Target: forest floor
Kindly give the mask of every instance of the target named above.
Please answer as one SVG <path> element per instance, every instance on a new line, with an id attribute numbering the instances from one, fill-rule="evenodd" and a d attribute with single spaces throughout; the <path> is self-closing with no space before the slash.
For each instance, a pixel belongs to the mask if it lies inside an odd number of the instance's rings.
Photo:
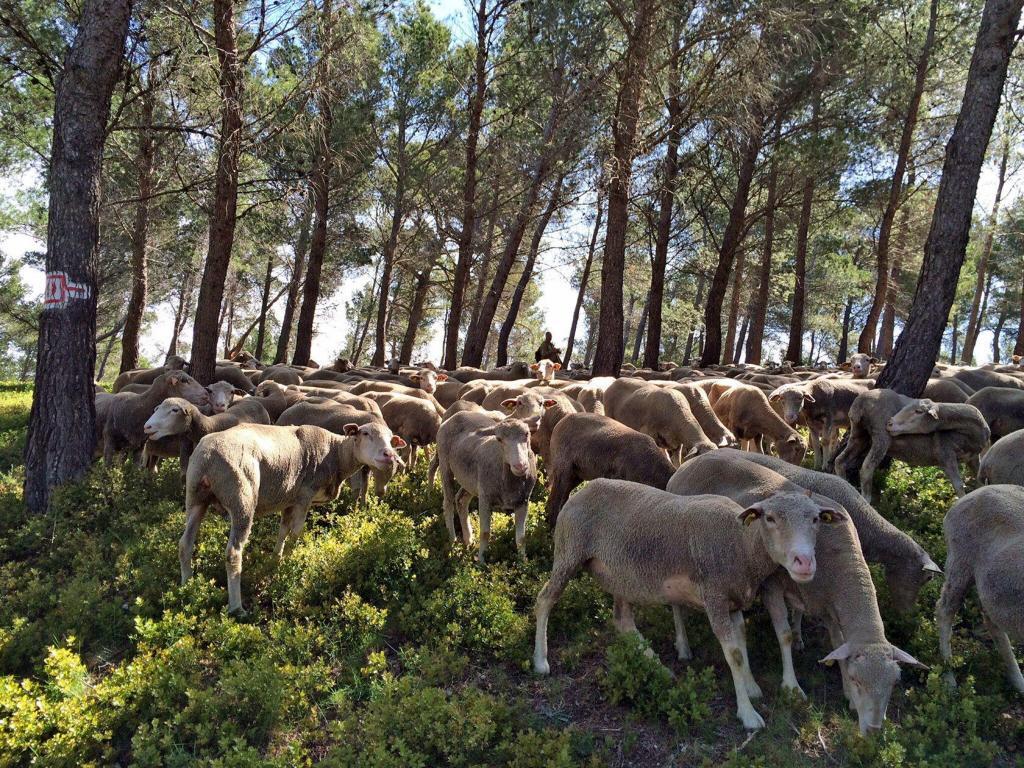
<path id="1" fill-rule="evenodd" d="M 0 766 L 302 766 L 644 766 L 965 766 L 1024 765 L 1024 707 L 1006 683 L 971 598 L 954 635 L 956 691 L 942 684 L 933 609 L 942 582 L 927 584 L 913 616 L 896 616 L 879 581 L 880 604 L 890 640 L 932 667 L 929 671 L 906 670 L 889 706 L 889 723 L 881 736 L 863 740 L 842 695 L 839 671 L 816 663 L 828 652 L 823 628 L 805 621 L 806 650 L 797 655 L 797 672 L 808 701 L 779 695 L 780 663 L 771 625 L 760 606 L 748 612 L 752 665 L 766 696 L 757 705 L 769 725 L 751 738 L 738 723 L 729 672 L 704 619 L 692 616 L 689 631 L 697 658 L 684 666 L 673 656 L 671 612 L 661 606 L 642 609 L 637 620 L 658 658 L 650 658 L 637 638 L 616 638 L 610 622 L 610 600 L 587 575 L 575 579 L 553 612 L 550 629 L 552 677 L 540 680 L 530 673 L 534 599 L 551 565 L 551 540 L 542 523 L 543 489 L 539 483 L 528 528 L 528 563 L 516 559 L 511 520 L 498 514 L 488 565 L 481 567 L 463 547 L 449 545 L 440 514 L 440 491 L 425 484 L 425 463 L 390 486 L 386 496 L 355 510 L 348 494 L 311 512 L 304 538 L 289 558 L 278 564 L 271 553 L 278 520 L 259 518 L 244 556 L 243 594 L 249 613 L 242 620 L 227 616 L 224 565 L 227 523 L 214 513 L 201 528 L 194 580 L 179 587 L 177 542 L 184 525 L 183 494 L 176 461 L 150 476 L 131 467 L 97 468 L 85 482 L 61 491 L 47 516 L 27 516 L 21 501 L 21 455 L 31 394 L 23 386 L 0 386 Z M 944 562 L 941 521 L 954 496 L 941 472 L 895 465 L 881 481 L 880 510 Z"/>

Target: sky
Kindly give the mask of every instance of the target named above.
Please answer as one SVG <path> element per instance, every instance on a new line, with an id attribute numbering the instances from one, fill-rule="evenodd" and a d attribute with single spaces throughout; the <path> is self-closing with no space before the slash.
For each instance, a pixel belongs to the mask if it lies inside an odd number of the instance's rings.
<path id="1" fill-rule="evenodd" d="M 576 210 L 571 220 L 558 227 L 549 227 L 535 273 L 540 293 L 538 304 L 545 318 L 545 329 L 552 332 L 556 340 L 567 338 L 577 292 L 570 283 L 571 266 L 562 250 L 578 243 L 588 235 L 581 217 L 584 211 Z M 341 345 L 350 328 L 350 321 L 345 312 L 345 304 L 373 278 L 368 271 L 347 276 L 332 294 L 321 299 L 312 348 L 313 359 L 327 365 L 341 351 Z M 151 361 L 160 361 L 173 331 L 171 307 L 166 304 L 154 308 L 155 319 L 147 328 L 141 340 L 141 353 Z M 464 38 L 470 35 L 467 0 L 431 0 L 430 4 L 436 14 L 448 23 L 457 38 Z M 28 250 L 42 250 L 46 245 L 26 234 L 0 232 L 0 252 L 5 258 L 20 257 Z M 976 213 L 985 218 L 992 207 L 997 179 L 995 168 L 989 164 L 983 169 L 976 202 Z M 443 344 L 443 329 L 439 322 L 432 328 L 427 357 L 440 361 Z M 35 295 L 42 295 L 44 278 L 42 271 L 26 267 L 21 275 Z M 991 361 L 991 332 L 980 333 L 976 353 L 979 364 Z M 1010 180 L 1004 205 L 1009 203 L 1021 193 L 1022 178 Z M 28 174 L 14 181 L 15 186 L 37 183 L 36 174 Z M 187 326 L 181 338 L 191 339 L 191 326 Z M 162 280 L 165 276 L 153 274 L 151 280 Z M 284 306 L 278 306 L 275 312 L 279 318 Z"/>

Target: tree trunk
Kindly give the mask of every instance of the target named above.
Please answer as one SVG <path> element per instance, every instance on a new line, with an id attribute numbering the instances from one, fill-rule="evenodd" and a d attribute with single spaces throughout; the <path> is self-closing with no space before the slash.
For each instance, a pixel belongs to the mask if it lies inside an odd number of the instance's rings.
<path id="1" fill-rule="evenodd" d="M 954 313 L 951 323 L 951 346 L 950 363 L 955 363 L 957 356 L 957 349 L 960 317 L 958 313 Z"/>
<path id="2" fill-rule="evenodd" d="M 254 355 L 258 360 L 262 360 L 264 351 L 267 315 L 270 308 L 270 291 L 273 278 L 274 250 L 268 249 L 267 265 L 262 289 L 261 304 L 257 327 L 257 334 Z"/>
<path id="3" fill-rule="evenodd" d="M 519 313 L 524 295 L 533 275 L 534 267 L 544 233 L 559 203 L 565 175 L 561 174 L 556 181 L 546 207 L 534 228 L 527 258 L 518 282 L 513 292 L 506 317 L 499 332 L 496 356 L 496 365 L 500 367 L 508 363 L 508 343 Z"/>
<path id="4" fill-rule="evenodd" d="M 96 354 L 96 262 L 98 251 L 101 166 L 112 93 L 119 72 L 131 8 L 130 0 L 85 0 L 75 37 L 56 85 L 52 146 L 49 171 L 49 199 L 45 267 L 47 275 L 44 307 L 40 317 L 36 373 L 26 446 L 24 500 L 29 512 L 40 513 L 46 511 L 53 487 L 85 476 L 92 463 L 95 440 L 95 416 L 93 376 Z"/>
<path id="5" fill-rule="evenodd" d="M 303 283 L 305 261 L 309 245 L 310 228 L 313 206 L 307 202 L 304 206 L 304 211 L 298 238 L 294 252 L 294 261 L 289 283 L 285 306 L 274 362 L 279 365 L 287 362 L 296 307 L 298 303 L 299 291 Z"/>
<path id="6" fill-rule="evenodd" d="M 457 365 L 457 347 L 463 312 L 465 291 L 472 259 L 474 231 L 476 224 L 476 199 L 478 147 L 487 83 L 489 13 L 486 0 L 479 0 L 475 15 L 475 25 L 477 34 L 473 86 L 473 90 L 468 103 L 468 127 L 466 141 L 463 192 L 463 211 L 460 235 L 458 242 L 458 255 L 453 282 L 448 322 L 446 331 L 443 368 L 454 369 Z"/>
<path id="7" fill-rule="evenodd" d="M 382 251 L 382 275 L 380 285 L 375 331 L 375 348 L 370 365 L 383 366 L 385 362 L 386 329 L 389 307 L 389 299 L 394 262 L 397 251 L 399 237 L 405 216 L 404 210 L 405 186 L 405 152 L 406 134 L 404 121 L 398 126 L 396 175 L 394 203 L 388 236 Z"/>
<path id="8" fill-rule="evenodd" d="M 669 128 L 666 140 L 666 154 L 662 165 L 663 175 L 659 201 L 659 208 L 648 304 L 648 318 L 647 341 L 644 353 L 643 367 L 657 369 L 661 352 L 662 322 L 666 267 L 679 165 L 678 152 L 682 131 L 681 120 L 682 110 L 681 85 L 679 81 L 680 59 L 679 22 L 683 20 L 680 14 L 672 36 L 671 47 L 670 74 L 671 92 L 666 100 Z"/>
<path id="9" fill-rule="evenodd" d="M 903 257 L 907 242 L 909 226 L 909 211 L 904 207 L 901 214 L 899 244 L 895 251 L 892 262 L 892 267 L 887 282 L 885 303 L 882 315 L 876 356 L 884 360 L 888 360 L 892 353 L 894 341 L 895 327 L 895 303 L 896 287 L 902 273 L 902 267 Z M 914 172 L 912 168 L 908 172 L 908 185 L 914 185 Z"/>
<path id="10" fill-rule="evenodd" d="M 629 200 L 633 161 L 636 150 L 640 106 L 646 81 L 651 39 L 658 5 L 654 0 L 636 0 L 635 22 L 625 31 L 628 38 L 612 125 L 613 147 L 611 170 L 608 181 L 608 209 L 605 250 L 601 273 L 601 297 L 596 350 L 593 371 L 595 376 L 619 374 L 623 360 L 623 300 L 624 265 L 629 213 Z"/>
<path id="11" fill-rule="evenodd" d="M 958 277 L 965 257 L 978 181 L 988 144 L 999 107 L 1009 61 L 1016 41 L 1016 32 L 1024 0 L 986 0 L 972 58 L 962 104 L 954 131 L 947 145 L 943 169 L 921 271 L 907 323 L 896 343 L 893 356 L 878 379 L 877 387 L 887 387 L 914 398 L 922 391 L 932 371 L 941 343 L 943 329 L 955 296 Z"/>
<path id="12" fill-rule="evenodd" d="M 242 140 L 242 101 L 243 75 L 238 53 L 234 13 L 234 0 L 213 0 L 214 30 L 220 73 L 221 121 L 208 251 L 200 288 L 194 323 L 191 359 L 193 376 L 202 384 L 212 384 L 217 354 L 218 331 L 217 322 L 220 312 L 235 232 L 238 183 L 238 164 Z"/>
<path id="13" fill-rule="evenodd" d="M 362 322 L 362 326 L 360 331 L 353 340 L 353 346 L 350 358 L 353 364 L 357 364 L 361 356 L 363 347 L 369 328 L 370 319 L 373 314 L 374 304 L 373 297 L 377 295 L 377 290 L 379 282 L 380 270 L 380 263 L 378 263 L 378 267 L 375 271 L 373 281 L 367 296 L 367 305 Z"/>
<path id="14" fill-rule="evenodd" d="M 131 237 L 132 288 L 121 343 L 122 350 L 120 372 L 139 368 L 139 339 L 147 301 L 147 247 L 150 198 L 152 193 L 155 145 L 153 133 L 149 128 L 153 121 L 153 105 L 154 97 L 151 88 L 146 88 L 141 97 L 141 129 L 139 133 L 136 166 L 138 173 L 137 191 L 138 197 Z"/>
<path id="15" fill-rule="evenodd" d="M 740 301 L 742 293 L 746 251 L 741 248 L 737 254 L 735 263 L 729 308 L 724 345 L 725 362 L 732 361 L 739 311 Z"/>
<path id="16" fill-rule="evenodd" d="M 837 357 L 837 363 L 841 363 L 846 361 L 849 355 L 849 335 L 851 330 L 852 320 L 852 311 L 854 300 L 852 296 L 847 298 L 843 316 L 842 335 L 839 341 L 839 347 Z"/>
<path id="17" fill-rule="evenodd" d="M 235 312 L 235 302 L 237 290 L 238 278 L 236 273 L 231 280 L 227 289 L 228 297 L 226 311 L 225 315 L 226 319 L 226 328 L 224 336 L 224 358 L 230 357 L 231 343 Z"/>
<path id="18" fill-rule="evenodd" d="M 796 241 L 794 269 L 794 289 L 791 310 L 791 319 L 788 345 L 785 358 L 798 365 L 802 360 L 802 349 L 806 295 L 806 263 L 814 189 L 814 176 L 808 175 L 804 181 L 801 208 Z M 813 111 L 816 117 L 817 105 Z"/>
<path id="19" fill-rule="evenodd" d="M 875 346 L 876 326 L 886 298 L 889 272 L 889 245 L 891 230 L 902 196 L 904 175 L 912 145 L 912 141 L 928 71 L 931 54 L 935 38 L 939 0 L 931 0 L 926 38 L 916 62 L 915 83 L 908 104 L 887 202 L 882 218 L 879 231 L 876 284 L 872 303 L 858 342 L 858 352 L 870 353 Z"/>
<path id="20" fill-rule="evenodd" d="M 175 307 L 172 332 L 172 336 L 168 346 L 167 356 L 176 355 L 178 350 L 179 337 L 187 321 L 188 311 L 195 289 L 195 271 L 190 267 L 184 275 L 182 285 L 179 291 L 177 303 Z"/>
<path id="21" fill-rule="evenodd" d="M 749 333 L 746 344 L 746 361 L 750 364 L 760 364 L 762 359 L 762 350 L 768 303 L 770 294 L 775 220 L 777 200 L 777 168 L 774 158 L 769 165 L 767 184 L 767 198 L 764 225 L 764 239 L 760 269 L 758 289 L 752 305 Z"/>
<path id="22" fill-rule="evenodd" d="M 603 200 L 599 189 L 597 201 L 597 212 L 588 249 L 588 253 L 581 278 L 567 341 L 563 356 L 563 365 L 567 370 L 573 351 L 580 312 L 584 301 L 595 254 L 597 241 L 601 227 L 603 215 Z"/>
<path id="23" fill-rule="evenodd" d="M 491 261 L 493 257 L 495 234 L 500 208 L 498 201 L 499 195 L 499 185 L 496 183 L 492 186 L 486 232 L 480 252 L 480 262 L 477 269 L 476 282 L 476 288 L 471 307 L 470 317 L 466 327 L 466 334 L 465 345 L 468 346 L 474 336 L 490 274 Z M 463 364 L 465 364 L 465 347 L 463 353 Z"/>
<path id="24" fill-rule="evenodd" d="M 317 304 L 321 291 L 321 274 L 326 252 L 327 226 L 329 199 L 329 162 L 328 151 L 325 144 L 311 178 L 314 212 L 312 233 L 305 279 L 303 284 L 302 301 L 296 330 L 295 349 L 292 360 L 293 365 L 308 365 L 310 360 L 313 331 Z"/>
<path id="25" fill-rule="evenodd" d="M 750 316 L 748 311 L 743 318 L 734 352 L 731 358 L 732 362 L 737 364 L 741 361 L 746 337 L 749 328 Z"/>
<path id="26" fill-rule="evenodd" d="M 763 139 L 763 117 L 759 112 L 755 117 L 755 122 L 744 146 L 738 174 L 737 185 L 730 211 L 729 218 L 723 237 L 718 261 L 709 292 L 704 315 L 704 330 L 706 337 L 700 361 L 700 367 L 720 363 L 722 351 L 722 333 L 721 322 L 722 308 L 735 258 L 744 235 L 745 215 L 750 189 Z"/>
<path id="27" fill-rule="evenodd" d="M 699 309 L 703 301 L 706 278 L 702 271 L 698 277 L 697 285 L 694 303 L 695 309 Z M 696 334 L 696 328 L 691 328 L 688 334 L 684 356 L 684 365 L 689 365 L 692 358 L 693 348 L 693 344 Z M 701 349 L 697 349 L 699 353 L 703 347 L 701 344 Z"/>
<path id="28" fill-rule="evenodd" d="M 1000 311 L 996 326 L 993 332 L 993 363 L 1000 364 L 1001 356 L 1001 338 L 1002 332 L 1007 316 L 1006 311 Z"/>
<path id="29" fill-rule="evenodd" d="M 642 308 L 640 319 L 637 329 L 632 358 L 631 358 L 635 365 L 640 359 L 641 346 L 648 321 L 651 304 L 650 293 L 647 297 Z M 653 367 L 655 370 L 659 367 L 657 361 Z"/>
<path id="30" fill-rule="evenodd" d="M 436 262 L 436 256 L 422 270 L 417 273 L 412 303 L 410 309 L 408 324 L 399 355 L 400 362 L 406 365 L 410 364 L 415 344 L 416 337 L 425 312 L 426 301 L 431 283 L 431 274 Z"/>
<path id="31" fill-rule="evenodd" d="M 1005 180 L 1010 148 L 1008 136 L 1003 136 L 998 181 L 989 223 L 977 261 L 977 278 L 962 352 L 961 361 L 968 364 L 972 363 L 976 341 L 984 313 L 981 304 L 982 295 L 988 274 L 988 262 L 992 251 L 994 236 L 997 225 L 1002 194 Z"/>

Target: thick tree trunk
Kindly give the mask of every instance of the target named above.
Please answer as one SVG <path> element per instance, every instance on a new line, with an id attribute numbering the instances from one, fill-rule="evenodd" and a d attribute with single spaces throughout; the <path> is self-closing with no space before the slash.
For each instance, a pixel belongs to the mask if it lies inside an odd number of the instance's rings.
<path id="1" fill-rule="evenodd" d="M 262 288 L 260 313 L 258 317 L 257 332 L 254 355 L 258 360 L 262 360 L 263 356 L 266 337 L 267 316 L 270 308 L 270 294 L 273 277 L 274 257 L 274 249 L 268 249 L 267 265 Z"/>
<path id="2" fill-rule="evenodd" d="M 564 174 L 557 179 L 545 209 L 535 226 L 526 260 L 519 280 L 513 292 L 506 317 L 499 332 L 496 355 L 496 366 L 505 366 L 508 361 L 508 343 L 517 319 L 526 290 L 533 276 L 533 271 L 541 242 L 545 231 L 560 201 L 562 186 L 565 178 Z"/>
<path id="3" fill-rule="evenodd" d="M 647 340 L 644 353 L 643 367 L 657 369 L 661 353 L 662 321 L 666 267 L 679 165 L 678 152 L 682 130 L 681 122 L 682 108 L 681 88 L 679 80 L 680 60 L 679 28 L 673 31 L 671 44 L 670 81 L 672 90 L 666 101 L 669 125 L 666 141 L 666 152 L 662 167 L 662 175 L 656 236 L 649 294 Z"/>
<path id="4" fill-rule="evenodd" d="M 775 222 L 777 199 L 777 183 L 778 175 L 774 158 L 770 163 L 767 182 L 767 197 L 764 224 L 764 238 L 760 268 L 758 288 L 750 312 L 751 318 L 748 338 L 746 344 L 746 362 L 752 364 L 760 364 L 762 359 L 762 350 L 768 303 L 770 294 Z"/>
<path id="5" fill-rule="evenodd" d="M 988 144 L 999 107 L 1009 61 L 1016 42 L 1016 32 L 1024 0 L 986 0 L 971 62 L 963 100 L 956 125 L 947 146 L 942 174 L 920 276 L 906 325 L 896 343 L 893 356 L 879 378 L 877 386 L 890 388 L 916 398 L 926 385 L 941 345 L 943 329 L 954 299 L 959 274 L 965 257 L 978 181 Z"/>
<path id="6" fill-rule="evenodd" d="M 235 232 L 238 183 L 238 164 L 242 140 L 242 69 L 238 53 L 233 0 L 213 0 L 214 30 L 220 72 L 221 121 L 207 257 L 201 282 L 194 324 L 191 358 L 193 376 L 203 384 L 212 384 L 217 354 L 218 331 L 217 322 L 220 312 Z"/>
<path id="7" fill-rule="evenodd" d="M 989 223 L 977 261 L 977 276 L 963 348 L 961 359 L 964 363 L 971 364 L 974 354 L 974 349 L 984 313 L 981 303 L 983 290 L 987 283 L 989 259 L 992 251 L 995 231 L 997 226 L 1010 149 L 1008 137 L 1004 137 L 1002 145 L 998 181 Z"/>
<path id="8" fill-rule="evenodd" d="M 892 353 L 895 333 L 895 307 L 896 289 L 902 274 L 902 265 L 908 237 L 909 225 L 909 211 L 904 206 L 901 216 L 898 245 L 893 256 L 892 265 L 887 283 L 885 304 L 881 318 L 878 342 L 875 354 L 879 359 L 888 360 Z M 914 181 L 914 173 L 912 167 L 908 172 L 908 184 L 913 185 Z"/>
<path id="9" fill-rule="evenodd" d="M 931 0 L 928 27 L 925 40 L 917 60 L 914 87 L 908 104 L 887 202 L 880 225 L 878 242 L 876 284 L 872 303 L 858 342 L 858 352 L 869 353 L 875 348 L 876 326 L 887 295 L 887 284 L 889 273 L 889 244 L 892 227 L 902 196 L 904 175 L 909 157 L 935 38 L 939 0 Z"/>
<path id="10" fill-rule="evenodd" d="M 152 192 L 155 149 L 154 133 L 147 128 L 152 124 L 154 95 L 148 87 L 142 94 L 140 119 L 142 128 L 139 132 L 136 166 L 138 174 L 137 191 L 138 196 L 131 238 L 132 289 L 124 329 L 121 340 L 121 372 L 139 368 L 139 341 L 147 300 L 147 246 L 150 199 Z"/>
<path id="11" fill-rule="evenodd" d="M 722 346 L 722 308 L 735 258 L 743 238 L 746 217 L 745 213 L 755 169 L 763 138 L 763 117 L 758 113 L 743 149 L 734 197 L 731 205 L 729 218 L 723 237 L 717 266 L 712 280 L 704 313 L 705 342 L 700 361 L 701 368 L 721 362 Z"/>
<path id="12" fill-rule="evenodd" d="M 788 345 L 785 358 L 796 364 L 800 364 L 802 360 L 802 350 L 806 296 L 806 263 L 814 190 L 814 176 L 808 175 L 804 181 L 801 208 L 796 241 L 794 268 L 794 289 L 791 310 L 791 319 Z"/>
<path id="13" fill-rule="evenodd" d="M 573 352 L 580 313 L 583 305 L 595 254 L 597 241 L 602 224 L 603 212 L 603 200 L 601 191 L 598 191 L 597 209 L 595 221 L 588 249 L 588 253 L 582 274 L 566 345 L 563 356 L 563 366 L 567 369 Z"/>
<path id="14" fill-rule="evenodd" d="M 309 237 L 313 206 L 307 202 L 304 206 L 304 212 L 294 253 L 294 259 L 274 362 L 279 365 L 287 362 L 296 308 L 303 281 L 306 258 L 309 246 Z"/>
<path id="15" fill-rule="evenodd" d="M 453 281 L 443 360 L 443 368 L 454 369 L 457 365 L 458 357 L 457 350 L 463 310 L 465 291 L 472 259 L 476 219 L 476 200 L 478 145 L 487 86 L 489 14 L 487 0 L 480 0 L 475 12 L 476 44 L 473 89 L 468 102 L 468 125 L 466 141 L 463 192 L 463 212 L 458 247 L 458 256 Z"/>
<path id="16" fill-rule="evenodd" d="M 327 228 L 329 197 L 329 177 L 328 170 L 330 160 L 325 146 L 312 175 L 311 184 L 314 210 L 313 225 L 305 278 L 303 284 L 302 301 L 296 330 L 295 349 L 291 364 L 302 365 L 309 364 L 317 303 L 321 292 L 321 274 L 326 252 Z"/>
<path id="17" fill-rule="evenodd" d="M 407 327 L 399 355 L 400 362 L 406 365 L 410 364 L 415 345 L 416 337 L 424 316 L 427 298 L 431 284 L 431 275 L 436 261 L 432 259 L 422 270 L 417 273 L 412 302 Z"/>
<path id="18" fill-rule="evenodd" d="M 470 317 L 466 327 L 465 342 L 462 359 L 464 366 L 466 363 L 466 349 L 470 346 L 475 335 L 485 294 L 491 275 L 491 265 L 494 255 L 495 232 L 500 211 L 499 198 L 499 185 L 495 182 L 491 192 L 489 209 L 487 213 L 487 224 L 486 231 L 480 251 L 480 262 L 477 268 L 476 281 L 476 288 L 472 301 Z"/>
<path id="19" fill-rule="evenodd" d="M 729 309 L 727 318 L 726 333 L 724 344 L 724 362 L 730 362 L 733 356 L 740 303 L 743 290 L 746 250 L 740 247 L 735 263 Z"/>
<path id="20" fill-rule="evenodd" d="M 26 447 L 24 499 L 29 512 L 42 513 L 47 509 L 53 487 L 83 477 L 91 467 L 95 443 L 94 368 L 96 357 L 96 261 L 98 252 L 101 167 L 112 93 L 121 63 L 131 9 L 131 0 L 85 0 L 76 34 L 56 86 L 49 178 L 45 304 L 40 318 L 36 373 Z"/>
<path id="21" fill-rule="evenodd" d="M 608 181 L 608 208 L 605 250 L 601 273 L 601 296 L 597 343 L 593 371 L 595 376 L 619 374 L 623 360 L 623 300 L 624 265 L 629 213 L 629 200 L 633 161 L 636 150 L 640 105 L 646 83 L 651 40 L 658 4 L 653 0 L 636 0 L 635 20 L 626 32 L 628 40 L 622 70 L 619 75 L 619 88 L 612 126 L 613 150 L 611 169 Z"/>

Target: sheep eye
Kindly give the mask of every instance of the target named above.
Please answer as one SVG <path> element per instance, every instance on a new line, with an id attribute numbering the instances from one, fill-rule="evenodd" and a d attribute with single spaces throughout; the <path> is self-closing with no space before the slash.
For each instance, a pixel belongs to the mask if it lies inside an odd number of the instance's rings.
<path id="1" fill-rule="evenodd" d="M 774 523 L 776 522 L 776 518 L 772 515 L 768 515 L 767 517 L 766 515 L 766 521 L 770 523 Z"/>

